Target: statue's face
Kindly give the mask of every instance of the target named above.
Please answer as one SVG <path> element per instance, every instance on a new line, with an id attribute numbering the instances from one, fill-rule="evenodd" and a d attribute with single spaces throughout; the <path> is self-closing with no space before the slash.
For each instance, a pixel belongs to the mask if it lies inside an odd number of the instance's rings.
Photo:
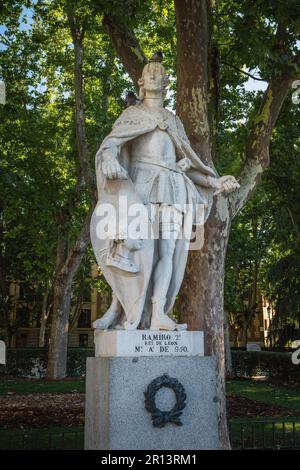
<path id="1" fill-rule="evenodd" d="M 143 85 L 142 85 L 145 91 L 159 91 L 163 92 L 166 88 L 167 78 L 166 74 L 165 74 L 163 66 L 159 63 L 151 62 L 145 66 L 142 77 Z"/>

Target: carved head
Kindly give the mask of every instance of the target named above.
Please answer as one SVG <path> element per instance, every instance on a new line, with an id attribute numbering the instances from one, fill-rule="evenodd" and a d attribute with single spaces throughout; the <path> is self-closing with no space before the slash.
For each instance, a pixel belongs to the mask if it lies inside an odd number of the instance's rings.
<path id="1" fill-rule="evenodd" d="M 169 80 L 164 67 L 160 62 L 156 61 L 150 61 L 150 63 L 146 64 L 143 69 L 142 76 L 138 81 L 140 88 L 139 95 L 139 99 L 144 99 L 147 91 L 160 91 L 163 97 L 166 95 L 167 87 Z"/>

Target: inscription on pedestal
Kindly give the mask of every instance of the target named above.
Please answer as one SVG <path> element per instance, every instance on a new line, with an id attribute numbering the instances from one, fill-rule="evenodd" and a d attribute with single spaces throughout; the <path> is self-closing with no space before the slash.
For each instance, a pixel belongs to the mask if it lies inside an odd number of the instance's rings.
<path id="1" fill-rule="evenodd" d="M 96 357 L 108 357 L 121 356 L 125 357 L 136 356 L 185 356 L 204 355 L 203 336 L 203 331 L 158 331 L 142 330 L 126 331 L 106 330 L 108 331 L 95 330 L 95 345 L 96 349 L 95 354 Z"/>

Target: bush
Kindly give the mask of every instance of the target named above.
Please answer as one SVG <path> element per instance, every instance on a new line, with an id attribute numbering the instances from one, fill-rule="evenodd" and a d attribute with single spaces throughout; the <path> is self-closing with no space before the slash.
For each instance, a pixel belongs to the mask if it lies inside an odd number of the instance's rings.
<path id="1" fill-rule="evenodd" d="M 7 361 L 6 365 L 0 365 L 0 375 L 3 376 L 36 377 L 42 377 L 45 375 L 47 364 L 47 356 L 48 352 L 47 349 L 41 348 L 9 348 L 7 351 Z M 68 348 L 67 367 L 67 375 L 71 377 L 79 377 L 85 375 L 86 365 L 86 358 L 89 357 L 94 356 L 94 348 Z"/>
<path id="2" fill-rule="evenodd" d="M 94 348 L 68 348 L 67 367 L 67 375 L 71 377 L 76 377 L 85 376 L 86 370 L 86 361 L 87 357 L 94 357 L 95 353 Z"/>
<path id="3" fill-rule="evenodd" d="M 254 351 L 244 351 L 232 350 L 232 366 L 234 375 L 238 377 L 251 377 L 259 375 L 265 375 L 268 377 L 287 381 L 300 382 L 300 365 L 293 365 L 291 358 L 291 353 L 284 353 L 261 351 L 262 352 Z"/>

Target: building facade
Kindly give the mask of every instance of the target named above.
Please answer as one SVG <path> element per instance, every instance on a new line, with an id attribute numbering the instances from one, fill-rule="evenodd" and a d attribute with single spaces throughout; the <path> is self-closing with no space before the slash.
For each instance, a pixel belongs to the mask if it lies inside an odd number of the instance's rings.
<path id="1" fill-rule="evenodd" d="M 11 336 L 10 346 L 17 348 L 32 348 L 39 347 L 39 340 L 41 324 L 41 302 L 27 295 L 22 292 L 22 287 L 16 284 L 11 284 L 10 289 L 10 296 L 12 300 L 12 309 L 11 314 L 12 324 L 17 325 Z M 101 293 L 95 288 L 90 291 L 90 297 L 86 299 L 80 304 L 75 321 L 71 321 L 69 332 L 69 347 L 93 347 L 93 335 L 92 322 L 101 316 L 108 309 L 110 302 L 110 294 L 107 292 Z M 259 293 L 258 297 L 256 310 L 251 320 L 247 330 L 247 342 L 252 343 L 256 343 L 261 347 L 266 347 L 270 346 L 268 336 L 272 323 L 272 319 L 275 313 L 273 307 L 270 302 Z M 233 322 L 229 327 L 230 337 L 230 345 L 240 347 L 242 344 L 242 326 Z M 47 345 L 50 334 L 46 331 L 45 340 L 45 345 Z"/>
<path id="2" fill-rule="evenodd" d="M 10 347 L 18 348 L 32 348 L 39 347 L 39 340 L 41 324 L 41 302 L 34 299 L 23 296 L 21 287 L 16 284 L 11 284 L 10 289 L 10 296 L 12 300 L 11 320 L 11 324 L 16 325 L 11 335 Z M 96 289 L 92 289 L 90 295 L 90 299 L 86 299 L 80 304 L 78 314 L 77 312 L 75 323 L 70 325 L 68 347 L 93 347 L 94 341 L 93 335 L 92 322 L 104 313 L 109 306 L 110 298 L 109 293 L 99 293 Z M 49 333 L 46 329 L 45 340 L 45 345 L 47 345 L 49 338 Z"/>

